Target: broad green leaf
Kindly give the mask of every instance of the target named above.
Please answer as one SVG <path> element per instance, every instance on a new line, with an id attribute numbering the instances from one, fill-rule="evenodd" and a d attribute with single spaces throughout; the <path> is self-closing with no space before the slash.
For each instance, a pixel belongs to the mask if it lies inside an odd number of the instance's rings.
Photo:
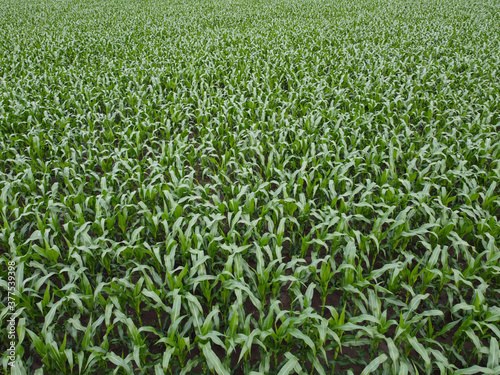
<path id="1" fill-rule="evenodd" d="M 364 369 L 361 373 L 361 375 L 365 375 L 370 374 L 375 371 L 378 367 L 388 359 L 387 355 L 383 354 L 382 354 L 370 362 Z"/>
<path id="2" fill-rule="evenodd" d="M 209 343 L 203 345 L 201 345 L 203 354 L 206 359 L 209 366 L 211 370 L 213 370 L 216 374 L 221 375 L 229 375 L 229 371 L 225 368 L 223 366 L 220 360 L 211 348 Z"/>

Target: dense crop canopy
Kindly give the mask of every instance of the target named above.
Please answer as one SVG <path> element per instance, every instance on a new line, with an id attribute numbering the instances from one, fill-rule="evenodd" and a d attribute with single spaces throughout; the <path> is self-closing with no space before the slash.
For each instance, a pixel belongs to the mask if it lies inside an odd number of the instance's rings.
<path id="1" fill-rule="evenodd" d="M 499 374 L 500 306 L 500 91 L 500 2 L 496 0 L 253 0 L 177 1 L 157 0 L 0 0 L 0 338 L 1 368 L 16 374 L 333 374 Z M 16 367 L 9 366 L 9 286 L 16 284 Z M 15 284 L 9 284 L 8 268 L 15 263 Z"/>

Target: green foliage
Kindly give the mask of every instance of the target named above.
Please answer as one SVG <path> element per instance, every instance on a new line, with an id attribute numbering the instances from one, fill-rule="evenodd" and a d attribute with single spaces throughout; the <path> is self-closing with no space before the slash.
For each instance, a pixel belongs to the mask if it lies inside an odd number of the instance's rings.
<path id="1" fill-rule="evenodd" d="M 0 0 L 0 333 L 1 371 L 8 372 L 8 262 L 15 262 L 17 356 L 15 373 L 40 374 L 305 374 L 359 373 L 364 374 L 499 374 L 500 350 L 500 164 L 499 107 L 500 5 L 498 1 L 386 0 L 167 1 L 163 0 Z"/>

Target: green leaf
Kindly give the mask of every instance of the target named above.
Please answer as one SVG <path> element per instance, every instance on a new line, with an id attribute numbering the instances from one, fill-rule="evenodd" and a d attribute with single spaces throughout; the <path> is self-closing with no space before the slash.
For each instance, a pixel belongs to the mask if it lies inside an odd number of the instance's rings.
<path id="1" fill-rule="evenodd" d="M 42 330 L 42 334 L 46 334 L 48 329 L 52 322 L 56 314 L 59 307 L 62 303 L 62 300 L 59 301 L 53 305 L 45 317 L 44 326 L 43 324 Z"/>
<path id="2" fill-rule="evenodd" d="M 293 328 L 294 329 L 289 329 L 288 332 L 290 334 L 296 338 L 301 340 L 305 343 L 310 347 L 314 354 L 316 354 L 316 347 L 314 343 L 311 339 L 311 338 L 306 335 L 297 329 Z"/>
<path id="3" fill-rule="evenodd" d="M 422 344 L 419 343 L 415 337 L 409 336 L 408 335 L 407 339 L 410 344 L 416 351 L 421 357 L 424 361 L 426 365 L 426 367 L 430 366 L 430 359 L 429 355 L 427 351 Z"/>
<path id="4" fill-rule="evenodd" d="M 493 369 L 491 369 L 483 367 L 476 365 L 463 369 L 461 369 L 454 372 L 454 375 L 464 375 L 481 374 L 490 375 L 488 374 L 494 375 L 499 374 Z"/>
<path id="5" fill-rule="evenodd" d="M 175 352 L 175 348 L 173 347 L 167 347 L 164 352 L 162 360 L 161 369 L 165 372 L 169 370 L 169 365 L 171 357 L 174 353 Z"/>
<path id="6" fill-rule="evenodd" d="M 367 375 L 373 373 L 381 364 L 385 362 L 388 358 L 386 354 L 382 354 L 370 362 L 364 369 L 361 373 L 361 375 Z"/>
<path id="7" fill-rule="evenodd" d="M 108 354 L 104 358 L 108 360 L 117 366 L 123 368 L 128 373 L 132 373 L 132 370 L 127 362 L 122 358 L 117 355 L 113 352 L 108 352 Z"/>
<path id="8" fill-rule="evenodd" d="M 210 343 L 206 343 L 208 344 L 200 345 L 202 349 L 203 354 L 207 361 L 209 368 L 219 375 L 230 375 L 229 371 L 225 368 L 223 366 L 220 360 L 211 348 Z"/>
<path id="9" fill-rule="evenodd" d="M 387 337 L 385 338 L 388 348 L 389 355 L 393 363 L 397 363 L 399 356 L 399 352 L 391 337 Z"/>
<path id="10" fill-rule="evenodd" d="M 300 367 L 298 358 L 289 352 L 285 353 L 285 357 L 286 356 L 288 360 L 280 370 L 277 375 L 287 375 L 296 372 L 298 373 L 301 370 Z"/>
<path id="11" fill-rule="evenodd" d="M 497 339 L 491 336 L 490 343 L 489 353 L 487 366 L 489 369 L 493 369 L 499 366 L 500 353 L 499 346 Z"/>

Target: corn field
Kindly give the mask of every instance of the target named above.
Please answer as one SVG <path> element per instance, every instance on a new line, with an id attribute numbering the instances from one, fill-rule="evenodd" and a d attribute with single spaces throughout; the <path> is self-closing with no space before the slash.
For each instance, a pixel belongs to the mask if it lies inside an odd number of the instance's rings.
<path id="1" fill-rule="evenodd" d="M 500 0 L 0 0 L 0 354 L 0 374 L 208 374 L 363 374 L 500 374 Z"/>

